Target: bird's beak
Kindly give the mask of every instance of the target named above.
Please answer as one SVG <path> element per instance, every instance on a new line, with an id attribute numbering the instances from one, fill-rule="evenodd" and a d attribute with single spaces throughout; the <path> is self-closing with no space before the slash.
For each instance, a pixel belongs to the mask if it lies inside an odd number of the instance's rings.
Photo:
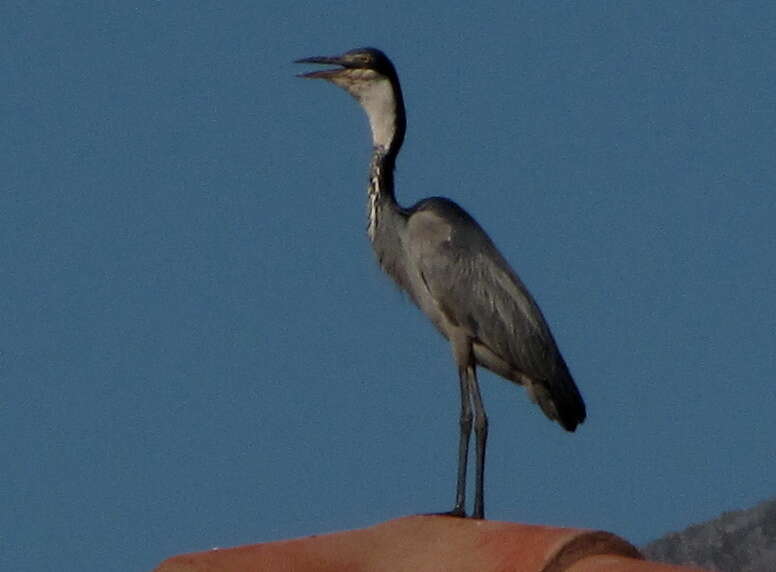
<path id="1" fill-rule="evenodd" d="M 306 63 L 328 65 L 333 65 L 344 66 L 345 64 L 341 57 L 315 56 L 317 57 L 310 57 L 297 60 L 293 63 Z M 312 79 L 329 79 L 338 75 L 344 71 L 344 67 L 339 68 L 323 70 L 299 74 L 298 77 Z"/>

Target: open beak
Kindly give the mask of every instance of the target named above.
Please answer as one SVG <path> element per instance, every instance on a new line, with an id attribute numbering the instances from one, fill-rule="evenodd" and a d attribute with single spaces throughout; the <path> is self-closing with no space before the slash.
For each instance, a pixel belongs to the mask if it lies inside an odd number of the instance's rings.
<path id="1" fill-rule="evenodd" d="M 336 76 L 344 71 L 345 67 L 340 67 L 335 69 L 330 69 L 298 74 L 298 77 L 312 79 L 329 79 Z M 318 56 L 316 57 L 310 57 L 297 60 L 293 63 L 305 63 L 343 66 L 345 65 L 340 57 L 334 57 Z"/>

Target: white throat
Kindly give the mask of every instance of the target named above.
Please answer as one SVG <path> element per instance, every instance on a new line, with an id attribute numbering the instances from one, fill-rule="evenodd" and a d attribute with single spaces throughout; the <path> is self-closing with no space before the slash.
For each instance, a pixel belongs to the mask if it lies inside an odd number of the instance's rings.
<path id="1" fill-rule="evenodd" d="M 389 80 L 371 70 L 360 70 L 352 70 L 349 74 L 334 78 L 333 82 L 347 90 L 360 104 L 367 114 L 371 128 L 374 146 L 388 149 L 394 137 L 396 129 L 396 99 L 393 89 Z"/>

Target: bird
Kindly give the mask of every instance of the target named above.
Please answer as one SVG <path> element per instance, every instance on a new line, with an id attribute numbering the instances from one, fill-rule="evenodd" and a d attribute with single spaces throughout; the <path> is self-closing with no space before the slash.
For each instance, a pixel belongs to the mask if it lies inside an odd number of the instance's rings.
<path id="1" fill-rule="evenodd" d="M 586 406 L 546 321 L 532 295 L 477 221 L 453 200 L 437 196 L 423 199 L 408 208 L 397 203 L 394 187 L 395 163 L 405 137 L 406 117 L 402 91 L 395 66 L 383 52 L 375 48 L 358 48 L 336 56 L 320 56 L 298 59 L 295 63 L 324 65 L 328 68 L 299 74 L 301 78 L 326 80 L 350 93 L 366 112 L 372 134 L 372 148 L 367 187 L 367 233 L 380 267 L 398 285 L 450 343 L 457 368 L 460 393 L 458 463 L 454 509 L 440 514 L 466 518 L 466 483 L 471 431 L 475 433 L 475 496 L 471 518 L 484 519 L 484 476 L 488 422 L 477 377 L 477 365 L 521 386 L 548 418 L 572 433 L 586 418 Z"/>

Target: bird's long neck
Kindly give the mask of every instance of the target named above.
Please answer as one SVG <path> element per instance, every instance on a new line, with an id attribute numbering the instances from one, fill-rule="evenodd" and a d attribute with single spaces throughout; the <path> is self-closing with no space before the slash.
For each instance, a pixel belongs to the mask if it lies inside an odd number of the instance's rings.
<path id="1" fill-rule="evenodd" d="M 368 235 L 381 267 L 405 290 L 408 286 L 407 274 L 402 263 L 402 235 L 408 217 L 396 200 L 394 190 L 394 171 L 396 159 L 404 139 L 406 124 L 402 93 L 394 70 L 385 75 L 379 75 L 370 70 L 336 77 L 333 81 L 348 91 L 361 105 L 368 117 L 372 134 L 373 151 L 369 172 L 367 211 L 368 222 L 367 227 Z"/>
<path id="2" fill-rule="evenodd" d="M 394 189 L 394 172 L 396 158 L 403 142 L 405 130 L 405 119 L 401 93 L 396 82 L 392 105 L 382 106 L 383 115 L 375 113 L 375 108 L 365 107 L 372 127 L 374 148 L 370 164 L 367 207 L 368 224 L 366 229 L 381 268 L 394 279 L 401 288 L 407 290 L 409 286 L 408 279 L 402 256 L 402 236 L 407 220 L 407 213 L 396 201 Z"/>
<path id="3" fill-rule="evenodd" d="M 368 116 L 372 133 L 373 145 L 373 155 L 370 163 L 367 210 L 369 238 L 376 247 L 378 233 L 394 228 L 403 221 L 403 211 L 396 201 L 394 189 L 394 177 L 395 161 L 403 142 L 406 128 L 406 121 L 402 93 L 396 77 L 389 79 L 384 79 L 372 85 L 357 96 Z"/>

